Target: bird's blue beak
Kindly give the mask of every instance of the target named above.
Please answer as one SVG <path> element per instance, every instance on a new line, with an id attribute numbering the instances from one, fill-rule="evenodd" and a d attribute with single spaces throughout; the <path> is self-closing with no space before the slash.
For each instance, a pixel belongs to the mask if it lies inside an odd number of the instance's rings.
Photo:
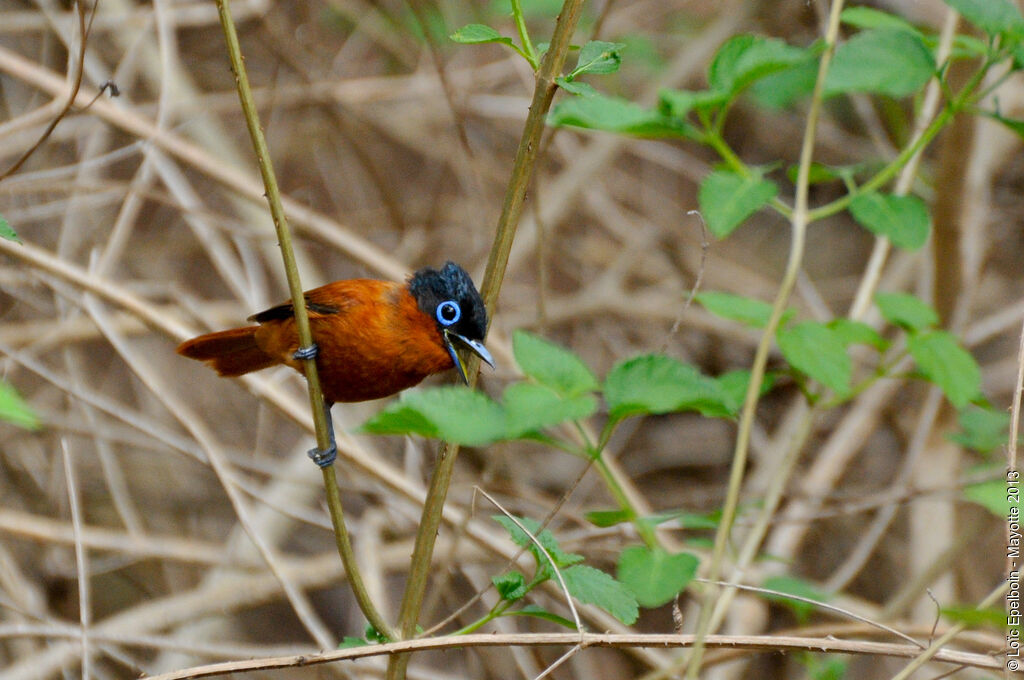
<path id="1" fill-rule="evenodd" d="M 465 384 L 469 384 L 467 370 L 459 357 L 453 341 L 458 341 L 494 369 L 494 362 L 489 352 L 481 342 L 474 340 L 468 338 L 451 330 L 445 329 L 444 334 L 445 344 L 452 358 L 454 364 Z"/>

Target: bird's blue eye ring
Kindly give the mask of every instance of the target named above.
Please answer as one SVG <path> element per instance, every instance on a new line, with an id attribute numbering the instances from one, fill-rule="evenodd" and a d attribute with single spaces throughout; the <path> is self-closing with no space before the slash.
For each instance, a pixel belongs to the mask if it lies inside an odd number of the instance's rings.
<path id="1" fill-rule="evenodd" d="M 439 323 L 443 326 L 451 326 L 458 322 L 461 317 L 461 310 L 457 302 L 451 300 L 447 300 L 439 304 L 436 310 L 436 316 Z"/>

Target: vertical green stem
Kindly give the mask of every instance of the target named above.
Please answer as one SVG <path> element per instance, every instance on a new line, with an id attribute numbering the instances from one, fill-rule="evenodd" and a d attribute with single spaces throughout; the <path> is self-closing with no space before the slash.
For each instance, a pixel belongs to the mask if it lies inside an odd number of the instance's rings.
<path id="1" fill-rule="evenodd" d="M 487 307 L 489 318 L 493 316 L 512 245 L 535 163 L 547 115 L 557 87 L 554 81 L 561 72 L 583 4 L 582 0 L 565 0 L 557 21 L 552 40 L 538 71 L 534 94 L 517 151 L 496 234 L 481 287 L 481 294 Z M 429 574 L 433 550 L 459 446 L 445 442 L 440 446 L 438 459 L 428 492 L 414 547 L 408 580 L 399 612 L 399 632 L 404 640 L 414 635 Z M 390 680 L 404 680 L 409 658 L 407 654 L 390 657 L 386 677 Z M 468 372 L 475 383 L 480 360 L 473 355 L 467 363 Z"/>
<path id="2" fill-rule="evenodd" d="M 282 255 L 292 301 L 300 348 L 312 346 L 312 337 L 301 283 L 296 263 L 288 226 L 268 147 L 260 125 L 258 113 L 246 72 L 236 29 L 230 11 L 229 0 L 216 0 L 232 71 L 235 78 L 243 113 L 258 162 Z M 376 609 L 363 585 L 345 526 L 339 491 L 333 465 L 323 469 L 328 501 L 340 557 L 359 606 L 372 625 L 388 637 L 394 637 L 390 628 Z M 333 444 L 315 360 L 308 359 L 303 362 L 316 432 L 317 447 L 325 451 Z"/>
<path id="3" fill-rule="evenodd" d="M 737 509 L 748 455 L 751 430 L 768 357 L 779 324 L 797 279 L 803 258 L 808 220 L 808 202 L 809 180 L 818 120 L 822 106 L 822 93 L 826 75 L 835 49 L 843 0 L 835 0 L 832 5 L 825 40 L 826 48 L 822 56 L 812 97 L 802 144 L 796 188 L 796 200 L 791 219 L 792 241 L 786 269 L 775 301 L 770 319 L 760 339 L 751 370 L 751 375 L 740 420 L 726 497 L 721 520 L 716 535 L 711 561 L 706 578 L 710 581 L 718 581 Z M 709 630 L 714 605 L 719 593 L 719 586 L 709 585 L 706 591 L 696 631 L 696 638 L 687 669 L 687 680 L 695 680 L 699 674 L 704 648 L 703 641 Z"/>

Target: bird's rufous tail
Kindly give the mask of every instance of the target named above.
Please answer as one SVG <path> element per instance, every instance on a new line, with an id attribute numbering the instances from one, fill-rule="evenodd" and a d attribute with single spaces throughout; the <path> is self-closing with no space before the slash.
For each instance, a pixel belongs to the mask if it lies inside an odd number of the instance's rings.
<path id="1" fill-rule="evenodd" d="M 278 359 L 264 352 L 256 343 L 255 333 L 259 326 L 250 326 L 202 335 L 191 339 L 179 345 L 176 352 L 186 357 L 206 362 L 222 376 L 233 377 L 266 368 L 279 363 Z"/>

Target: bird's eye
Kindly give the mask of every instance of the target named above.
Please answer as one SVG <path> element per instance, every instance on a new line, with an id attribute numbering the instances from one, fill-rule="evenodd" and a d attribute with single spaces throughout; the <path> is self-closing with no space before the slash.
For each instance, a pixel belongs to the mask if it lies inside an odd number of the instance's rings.
<path id="1" fill-rule="evenodd" d="M 450 326 L 458 322 L 461 317 L 461 310 L 457 302 L 450 300 L 439 303 L 436 312 L 437 319 L 442 326 Z"/>

